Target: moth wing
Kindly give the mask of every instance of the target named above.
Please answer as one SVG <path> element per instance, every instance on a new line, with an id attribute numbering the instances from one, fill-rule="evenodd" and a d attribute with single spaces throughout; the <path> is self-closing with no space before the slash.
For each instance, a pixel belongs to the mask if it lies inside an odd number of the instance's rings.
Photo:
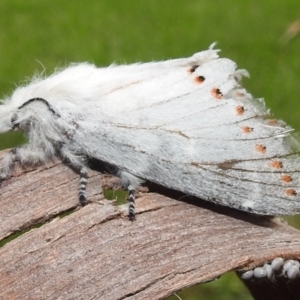
<path id="1" fill-rule="evenodd" d="M 247 75 L 246 71 L 237 71 L 235 63 L 228 59 L 218 58 L 215 50 L 209 50 L 195 55 L 190 58 L 163 62 L 115 67 L 113 71 L 118 73 L 118 80 L 114 83 L 115 77 L 107 75 L 105 80 L 110 83 L 110 90 L 100 96 L 92 111 L 88 106 L 81 108 L 84 112 L 84 121 L 79 120 L 75 138 L 87 155 L 113 164 L 137 176 L 200 198 L 243 210 L 266 215 L 287 215 L 300 212 L 300 161 L 296 153 L 299 149 L 297 142 L 290 136 L 292 129 L 281 122 L 270 119 L 269 111 L 265 107 L 263 101 L 254 99 L 240 84 L 241 75 Z"/>

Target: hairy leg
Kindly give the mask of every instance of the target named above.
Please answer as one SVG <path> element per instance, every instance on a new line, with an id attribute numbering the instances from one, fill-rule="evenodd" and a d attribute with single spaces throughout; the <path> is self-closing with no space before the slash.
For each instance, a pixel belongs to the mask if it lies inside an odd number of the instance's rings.
<path id="1" fill-rule="evenodd" d="M 133 175 L 132 174 L 122 170 L 117 171 L 117 176 L 121 177 L 123 187 L 128 190 L 128 196 L 127 198 L 129 203 L 128 212 L 128 216 L 131 221 L 135 220 L 135 195 L 134 197 L 135 189 L 141 184 L 142 180 L 141 179 Z"/>
<path id="2" fill-rule="evenodd" d="M 11 176 L 13 170 L 15 165 L 18 163 L 22 165 L 34 165 L 40 163 L 45 162 L 46 158 L 45 152 L 41 149 L 33 149 L 27 145 L 23 145 L 25 146 L 18 147 L 13 149 L 3 158 L 1 171 L 0 172 L 0 183 L 1 183 L 5 180 Z"/>
<path id="3" fill-rule="evenodd" d="M 80 171 L 80 176 L 79 180 L 78 193 L 79 202 L 81 206 L 85 206 L 88 202 L 86 198 L 86 194 L 87 178 L 87 172 L 86 168 L 83 167 Z"/>

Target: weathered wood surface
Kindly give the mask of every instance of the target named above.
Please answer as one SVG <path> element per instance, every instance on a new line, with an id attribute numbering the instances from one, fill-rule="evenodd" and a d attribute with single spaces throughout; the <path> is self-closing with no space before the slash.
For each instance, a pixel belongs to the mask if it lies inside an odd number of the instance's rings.
<path id="1" fill-rule="evenodd" d="M 43 167 L 15 171 L 13 177 L 3 183 L 1 188 L 0 233 L 1 240 L 18 231 L 26 229 L 37 223 L 44 223 L 41 227 L 29 231 L 0 248 L 0 299 L 105 299 L 109 300 L 122 299 L 162 299 L 181 289 L 194 284 L 211 280 L 231 270 L 253 267 L 278 256 L 296 259 L 300 259 L 300 233 L 277 219 L 272 221 L 200 202 L 188 203 L 157 194 L 143 194 L 137 200 L 137 221 L 131 222 L 126 218 L 127 210 L 126 205 L 116 206 L 110 201 L 105 200 L 101 192 L 101 184 L 114 185 L 109 177 L 91 171 L 87 190 L 88 198 L 92 203 L 62 218 L 54 218 L 77 207 L 77 190 L 78 176 L 72 170 L 57 162 Z M 300 299 L 298 288 L 288 291 L 288 282 L 284 281 L 250 286 L 254 293 L 263 287 L 264 297 L 255 299 Z M 0 153 L 0 165 L 5 151 Z M 276 297 L 282 292 L 284 297 Z"/>

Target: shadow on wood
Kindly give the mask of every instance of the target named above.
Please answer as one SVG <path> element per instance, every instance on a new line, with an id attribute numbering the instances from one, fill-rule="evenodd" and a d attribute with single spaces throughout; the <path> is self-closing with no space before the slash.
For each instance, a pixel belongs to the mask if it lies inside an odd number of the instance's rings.
<path id="1" fill-rule="evenodd" d="M 212 280 L 229 271 L 251 268 L 279 256 L 285 258 L 300 259 L 300 237 L 299 232 L 277 219 L 271 220 L 220 207 L 214 206 L 200 200 L 189 203 L 172 199 L 161 194 L 147 193 L 141 194 L 137 201 L 137 220 L 131 223 L 127 218 L 127 205 L 118 206 L 103 198 L 101 185 L 113 186 L 115 182 L 113 178 L 90 171 L 87 194 L 90 204 L 82 208 L 78 208 L 77 192 L 78 174 L 56 161 L 43 167 L 15 171 L 13 177 L 3 183 L 1 188 L 0 235 L 2 240 L 16 232 L 29 228 L 38 223 L 43 226 L 31 230 L 4 245 L 0 250 L 0 299 L 106 299 L 110 300 L 131 299 L 163 299 L 181 289 L 195 284 Z M 256 299 L 299 299 L 300 292 L 296 290 L 299 279 L 294 282 L 295 287 L 285 280 L 273 282 L 269 280 L 258 284 L 247 283 Z M 62 218 L 56 218 L 67 212 L 71 212 Z M 6 152 L 0 152 L 0 160 Z"/>

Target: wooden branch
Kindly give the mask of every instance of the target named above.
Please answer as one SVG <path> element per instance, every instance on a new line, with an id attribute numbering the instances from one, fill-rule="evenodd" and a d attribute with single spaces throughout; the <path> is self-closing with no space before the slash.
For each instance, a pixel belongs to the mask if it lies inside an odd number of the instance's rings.
<path id="1" fill-rule="evenodd" d="M 278 256 L 295 259 L 300 259 L 300 239 L 299 232 L 277 219 L 271 220 L 216 206 L 200 200 L 189 203 L 172 199 L 162 195 L 150 193 L 141 195 L 137 200 L 137 220 L 131 223 L 127 218 L 127 205 L 115 206 L 112 201 L 105 200 L 101 192 L 101 185 L 113 185 L 111 177 L 94 172 L 90 173 L 87 192 L 88 198 L 92 203 L 82 208 L 78 208 L 77 191 L 78 175 L 60 163 L 56 162 L 43 167 L 28 169 L 24 171 L 17 169 L 12 178 L 4 182 L 1 188 L 0 235 L 2 240 L 14 233 L 29 228 L 35 224 L 42 223 L 40 227 L 31 230 L 4 245 L 0 250 L 0 299 L 107 299 L 111 300 L 132 299 L 162 299 L 185 287 L 214 279 L 228 271 L 249 268 L 262 264 Z M 258 285 L 251 282 L 247 284 L 257 299 L 298 299 L 300 293 L 284 279 L 274 283 L 267 281 Z M 54 218 L 66 212 L 72 212 L 62 218 Z M 0 161 L 6 152 L 0 152 Z M 170 191 L 164 190 L 165 194 L 172 195 Z M 280 298 L 280 291 L 285 296 Z M 259 298 L 262 294 L 266 298 Z M 299 280 L 294 281 L 299 285 Z"/>

